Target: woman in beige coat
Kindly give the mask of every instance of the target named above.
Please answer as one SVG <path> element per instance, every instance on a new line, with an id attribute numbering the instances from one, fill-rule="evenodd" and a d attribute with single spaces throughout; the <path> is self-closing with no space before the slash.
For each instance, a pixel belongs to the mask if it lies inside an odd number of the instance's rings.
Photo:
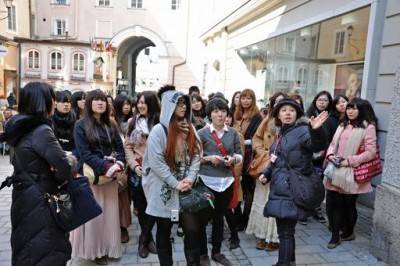
<path id="1" fill-rule="evenodd" d="M 257 249 L 271 251 L 279 249 L 279 244 L 275 218 L 271 217 L 264 217 L 263 212 L 264 207 L 268 199 L 269 191 L 269 184 L 263 185 L 257 178 L 255 189 L 254 196 L 248 224 L 246 231 L 247 234 L 254 234 L 258 239 L 256 247 Z M 269 162 L 269 149 L 275 139 L 277 129 L 271 114 L 273 108 L 275 104 L 285 97 L 285 93 L 277 92 L 269 100 L 268 114 L 261 123 L 252 139 L 254 154 L 255 152 L 254 160 L 257 161 L 263 159 L 260 163 L 264 164 L 265 168 Z"/>

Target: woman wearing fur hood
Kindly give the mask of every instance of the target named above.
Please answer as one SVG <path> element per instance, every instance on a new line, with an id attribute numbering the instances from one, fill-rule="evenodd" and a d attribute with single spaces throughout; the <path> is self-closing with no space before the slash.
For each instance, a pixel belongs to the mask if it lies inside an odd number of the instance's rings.
<path id="1" fill-rule="evenodd" d="M 316 174 L 313 167 L 312 160 L 313 153 L 324 149 L 326 145 L 326 137 L 322 126 L 328 117 L 328 112 L 323 112 L 316 117 L 311 117 L 308 123 L 302 119 L 303 111 L 299 104 L 294 100 L 290 98 L 283 98 L 274 108 L 272 114 L 275 119 L 275 123 L 279 128 L 279 132 L 273 144 L 270 149 L 270 162 L 263 174 L 259 177 L 259 181 L 263 183 L 271 182 L 270 189 L 269 198 L 264 210 L 264 217 L 276 217 L 277 229 L 279 237 L 279 256 L 277 265 L 295 265 L 295 241 L 294 236 L 297 220 L 301 220 L 311 215 L 312 213 L 296 205 L 294 201 L 292 193 L 287 181 L 290 171 L 300 173 L 305 176 L 310 176 Z"/>

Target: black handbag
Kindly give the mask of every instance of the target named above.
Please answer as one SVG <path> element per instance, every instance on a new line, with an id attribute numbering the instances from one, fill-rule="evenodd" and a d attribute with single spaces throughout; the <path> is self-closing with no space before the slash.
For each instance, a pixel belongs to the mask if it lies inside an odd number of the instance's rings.
<path id="1" fill-rule="evenodd" d="M 198 177 L 190 190 L 183 192 L 179 192 L 179 201 L 181 210 L 189 212 L 197 212 L 201 210 L 210 206 L 214 208 L 213 204 L 214 196 L 210 189 L 209 189 L 200 181 Z"/>
<path id="2" fill-rule="evenodd" d="M 59 192 L 54 194 L 43 192 L 40 186 L 34 180 L 28 172 L 22 170 L 17 154 L 15 154 L 16 161 L 22 171 L 21 172 L 25 179 L 30 180 L 35 187 L 44 195 L 44 198 L 47 202 L 51 213 L 57 225 L 62 231 L 69 232 L 98 216 L 102 213 L 102 209 L 97 202 L 89 185 L 88 177 L 81 176 L 83 177 L 74 178 L 70 181 L 58 186 Z"/>

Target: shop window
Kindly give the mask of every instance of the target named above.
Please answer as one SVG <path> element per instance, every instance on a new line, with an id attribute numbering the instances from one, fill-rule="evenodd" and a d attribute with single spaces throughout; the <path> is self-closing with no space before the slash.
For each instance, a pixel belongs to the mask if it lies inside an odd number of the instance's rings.
<path id="1" fill-rule="evenodd" d="M 10 8 L 8 8 L 8 30 L 15 32 L 16 32 L 16 6 L 12 4 Z"/>
<path id="2" fill-rule="evenodd" d="M 171 9 L 174 10 L 178 10 L 180 6 L 180 0 L 171 0 Z"/>
<path id="3" fill-rule="evenodd" d="M 130 3 L 131 8 L 135 8 L 139 9 L 143 8 L 143 1 L 141 0 L 131 0 L 131 5 Z"/>
<path id="4" fill-rule="evenodd" d="M 85 70 L 85 58 L 84 54 L 80 53 L 75 53 L 73 56 L 73 71 L 76 72 L 84 72 Z"/>
<path id="5" fill-rule="evenodd" d="M 52 52 L 50 55 L 50 69 L 58 71 L 62 69 L 62 56 L 61 52 Z"/>
<path id="6" fill-rule="evenodd" d="M 39 52 L 35 50 L 32 50 L 28 52 L 28 69 L 36 70 L 40 68 L 40 61 Z"/>

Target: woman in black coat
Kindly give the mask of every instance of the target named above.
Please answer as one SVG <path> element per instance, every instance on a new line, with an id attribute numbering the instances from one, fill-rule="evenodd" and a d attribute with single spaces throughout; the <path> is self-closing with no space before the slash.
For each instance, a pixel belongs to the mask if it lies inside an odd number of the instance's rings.
<path id="1" fill-rule="evenodd" d="M 11 232 L 12 265 L 19 265 L 23 266 L 30 265 L 65 265 L 71 255 L 71 246 L 68 239 L 68 233 L 58 228 L 52 217 L 44 197 L 44 193 L 57 194 L 57 186 L 66 182 L 72 178 L 71 168 L 65 155 L 53 132 L 50 117 L 54 109 L 54 92 L 51 86 L 47 84 L 34 82 L 27 85 L 20 92 L 19 114 L 10 119 L 6 126 L 5 133 L 1 136 L 1 140 L 6 142 L 14 148 L 15 154 L 11 161 L 14 167 L 11 214 L 12 234 Z"/>
<path id="2" fill-rule="evenodd" d="M 325 148 L 325 133 L 322 127 L 328 116 L 328 112 L 323 112 L 315 118 L 311 117 L 309 121 L 301 118 L 303 112 L 299 104 L 290 98 L 284 98 L 275 106 L 272 114 L 280 131 L 271 147 L 270 163 L 264 172 L 259 178 L 260 182 L 265 183 L 271 181 L 269 199 L 264 210 L 264 216 L 269 217 L 275 217 L 277 222 L 277 228 L 280 241 L 279 250 L 279 257 L 277 265 L 293 265 L 295 262 L 295 241 L 294 236 L 297 220 L 304 220 L 313 213 L 309 212 L 299 207 L 294 203 L 292 194 L 288 184 L 287 179 L 290 174 L 287 165 L 295 171 L 305 176 L 315 175 L 312 160 L 313 152 L 317 152 Z"/>

